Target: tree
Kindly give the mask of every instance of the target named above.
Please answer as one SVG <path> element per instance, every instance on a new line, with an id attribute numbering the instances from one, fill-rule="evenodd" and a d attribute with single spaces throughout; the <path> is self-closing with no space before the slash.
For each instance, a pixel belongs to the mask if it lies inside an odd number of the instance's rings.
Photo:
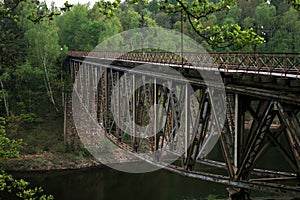
<path id="1" fill-rule="evenodd" d="M 263 29 L 272 29 L 274 28 L 274 24 L 276 13 L 276 8 L 275 6 L 265 2 L 258 5 L 255 10 L 255 18 L 256 24 L 259 28 L 263 27 Z"/>
<path id="2" fill-rule="evenodd" d="M 92 9 L 89 9 L 87 5 L 76 4 L 67 14 L 57 17 L 56 21 L 59 27 L 59 31 L 60 43 L 61 46 L 65 45 L 71 50 L 90 50 L 94 49 L 97 44 L 107 38 L 107 37 L 117 33 L 121 30 L 121 26 L 119 18 L 114 17 L 107 17 L 100 14 L 99 10 L 95 9 L 95 4 Z"/>
<path id="3" fill-rule="evenodd" d="M 237 48 L 241 48 L 246 45 L 259 44 L 262 42 L 262 38 L 257 35 L 251 28 L 247 30 L 243 30 L 238 24 L 230 24 L 218 25 L 210 26 L 207 19 L 210 15 L 224 10 L 228 10 L 235 4 L 235 0 L 229 0 L 219 1 L 215 2 L 207 0 L 203 1 L 196 1 L 191 3 L 187 1 L 176 0 L 177 4 L 169 4 L 171 0 L 164 0 L 162 8 L 171 13 L 176 12 L 181 12 L 185 14 L 194 31 L 200 36 L 205 39 L 208 43 L 214 47 L 218 48 L 222 48 L 230 46 Z"/>
<path id="4" fill-rule="evenodd" d="M 299 52 L 300 50 L 300 19 L 298 14 L 296 10 L 292 8 L 290 8 L 290 10 L 283 14 L 284 15 L 280 17 L 280 25 L 274 36 L 275 37 L 270 38 L 270 40 L 268 44 L 272 47 L 272 50 L 282 52 Z"/>
<path id="5" fill-rule="evenodd" d="M 227 18 L 228 17 L 234 19 L 234 20 L 237 24 L 241 19 L 242 13 L 242 9 L 236 5 L 234 5 L 228 12 Z"/>
<path id="6" fill-rule="evenodd" d="M 58 35 L 58 29 L 54 21 L 47 17 L 41 19 L 37 22 L 31 20 L 32 15 L 38 8 L 41 15 L 44 15 L 48 12 L 43 4 L 36 3 L 35 1 L 29 1 L 19 4 L 18 11 L 18 20 L 17 25 L 24 32 L 22 40 L 25 48 L 26 46 L 26 51 L 24 51 L 24 57 L 25 61 L 15 66 L 10 73 L 10 75 L 16 82 L 14 89 L 11 91 L 16 91 L 17 95 L 13 92 L 15 104 L 15 108 L 22 104 L 27 108 L 20 113 L 16 108 L 15 110 L 15 114 L 26 114 L 26 111 L 38 113 L 38 109 L 32 109 L 32 105 L 39 105 L 33 101 L 36 97 L 36 102 L 42 102 L 46 104 L 49 103 L 42 100 L 43 99 L 49 99 L 58 112 L 58 106 L 54 94 L 55 89 L 56 90 L 60 88 L 55 85 L 59 85 L 57 76 L 60 72 L 60 65 L 56 65 L 59 58 L 63 52 L 58 43 L 59 40 Z"/>
<path id="7" fill-rule="evenodd" d="M 220 26 L 219 25 L 209 26 L 207 22 L 209 15 L 219 12 L 223 10 L 227 10 L 237 2 L 234 0 L 227 0 L 217 1 L 217 2 L 208 0 L 200 1 L 196 1 L 178 0 L 174 1 L 170 0 L 162 0 L 160 3 L 160 8 L 169 14 L 174 13 L 181 12 L 187 17 L 188 21 L 193 29 L 201 38 L 205 39 L 207 43 L 217 48 L 231 46 L 238 48 L 248 45 L 259 44 L 263 42 L 263 38 L 256 34 L 252 28 L 244 30 L 237 24 L 227 24 Z M 115 9 L 119 5 L 120 1 L 118 0 L 113 3 L 101 0 L 98 6 L 100 7 L 100 11 L 104 13 L 108 13 L 111 15 L 113 9 Z M 145 0 L 140 1 L 136 0 L 129 0 L 129 2 L 136 4 L 139 2 L 148 2 Z"/>
<path id="8" fill-rule="evenodd" d="M 101 27 L 100 31 L 98 35 L 98 41 L 97 45 L 106 39 L 118 33 L 122 30 L 122 26 L 119 18 L 115 17 L 113 17 L 106 19 L 103 17 L 99 19 L 98 18 L 98 23 L 99 21 Z"/>
<path id="9" fill-rule="evenodd" d="M 30 56 L 28 56 L 28 61 L 35 67 L 39 68 L 43 71 L 43 75 L 44 83 L 50 102 L 53 104 L 54 108 L 58 111 L 58 107 L 53 93 L 53 82 L 56 78 L 60 70 L 60 66 L 56 66 L 57 60 L 61 52 L 61 48 L 58 44 L 58 29 L 55 25 L 54 21 L 45 20 L 40 23 L 35 25 L 28 29 L 25 33 L 25 37 L 28 41 Z"/>
<path id="10" fill-rule="evenodd" d="M 171 29 L 172 27 L 171 20 L 168 14 L 167 14 L 163 12 L 160 12 L 154 16 L 156 17 L 154 18 L 156 22 L 158 25 L 159 26 L 163 27 L 164 28 Z"/>
<path id="11" fill-rule="evenodd" d="M 24 38 L 25 30 L 21 28 L 19 20 L 20 10 L 27 6 L 23 3 L 27 3 L 31 5 L 32 1 L 28 0 L 5 0 L 0 2 L 0 55 L 1 53 L 0 62 L 0 97 L 4 105 L 6 112 L 6 117 L 11 116 L 11 110 L 8 108 L 16 109 L 16 103 L 9 107 L 10 100 L 15 102 L 19 97 L 20 90 L 16 91 L 15 89 L 22 85 L 23 81 L 16 78 L 18 73 L 21 73 L 22 70 L 18 72 L 26 59 L 26 55 L 23 50 L 27 46 Z M 53 195 L 45 195 L 40 187 L 37 187 L 32 189 L 28 188 L 29 183 L 23 180 L 16 180 L 10 175 L 3 171 L 0 171 L 0 192 L 6 192 L 13 193 L 18 197 L 22 199 L 41 199 L 39 200 L 53 199 Z M 13 157 L 17 157 L 19 154 L 18 148 L 22 145 L 22 140 L 11 140 L 6 136 L 5 127 L 5 119 L 0 116 L 0 162 Z M 38 23 L 50 19 L 55 15 L 60 14 L 56 11 L 52 11 L 46 8 L 45 5 L 38 5 L 35 7 L 30 7 L 33 9 L 28 10 L 28 16 L 33 22 Z M 21 82 L 16 87 L 15 82 Z M 23 76 L 26 72 L 27 67 L 24 72 L 23 69 Z M 1 114 L 3 113 L 2 106 L 1 108 Z M 42 6 L 46 9 L 41 10 Z M 67 2 L 65 5 L 70 6 Z M 69 8 L 63 8 L 66 10 Z"/>
<path id="12" fill-rule="evenodd" d="M 120 11 L 117 15 L 119 18 L 123 27 L 123 29 L 124 31 L 135 28 L 138 28 L 139 26 L 140 21 L 141 17 L 139 13 L 135 11 L 132 7 L 129 7 L 128 9 L 124 11 Z"/>
<path id="13" fill-rule="evenodd" d="M 5 111 L 1 113 L 6 113 L 6 117 L 10 115 L 10 100 L 9 102 L 10 95 L 9 88 L 14 86 L 11 83 L 11 75 L 15 67 L 19 65 L 23 62 L 25 58 L 23 53 L 24 45 L 22 39 L 24 31 L 19 28 L 16 19 L 16 7 L 20 3 L 16 4 L 12 1 L 6 1 L 0 4 L 0 64 L 0 101 L 2 105 L 1 108 L 4 108 Z"/>
<path id="14" fill-rule="evenodd" d="M 256 7 L 255 12 L 255 21 L 254 25 L 257 33 L 263 37 L 264 37 L 264 44 L 260 46 L 258 48 L 259 51 L 265 51 L 268 49 L 267 44 L 265 44 L 267 42 L 266 37 L 272 37 L 276 28 L 276 24 L 275 23 L 277 18 L 276 17 L 276 7 L 266 2 L 263 2 Z"/>
<path id="15" fill-rule="evenodd" d="M 237 3 L 236 0 L 222 0 L 218 1 L 208 0 L 199 1 L 179 0 L 161 0 L 160 3 L 160 8 L 164 10 L 168 13 L 173 13 L 180 12 L 187 16 L 188 21 L 191 25 L 194 31 L 209 44 L 213 47 L 218 48 L 231 47 L 239 49 L 245 46 L 257 45 L 264 42 L 264 38 L 257 34 L 255 30 L 251 27 L 247 29 L 243 29 L 240 25 L 236 23 L 231 23 L 234 21 L 230 17 L 227 21 L 228 24 L 209 26 L 207 22 L 209 15 L 223 11 L 228 10 Z M 113 16 L 113 11 L 116 10 L 120 3 L 120 0 L 117 0 L 113 2 L 108 2 L 104 0 L 101 0 L 98 4 L 100 12 L 101 12 L 109 16 Z M 289 3 L 296 9 L 300 10 L 300 4 L 299 0 L 285 0 Z M 148 2 L 148 0 L 128 0 L 125 2 L 135 4 Z M 243 4 L 249 6 L 243 6 L 249 8 L 253 7 L 253 3 L 247 4 L 249 3 L 243 0 Z M 152 6 L 151 9 L 157 4 L 154 2 L 147 4 Z M 254 0 L 255 5 L 260 1 Z M 253 13 L 251 9 L 247 12 Z"/>
<path id="16" fill-rule="evenodd" d="M 285 0 L 292 5 L 296 10 L 300 11 L 300 1 L 298 0 Z"/>
<path id="17" fill-rule="evenodd" d="M 59 27 L 59 32 L 60 44 L 61 46 L 65 45 L 71 50 L 86 50 L 89 45 L 87 39 L 86 41 L 87 35 L 84 24 L 89 24 L 88 14 L 88 10 L 87 5 L 85 5 L 77 4 L 72 7 L 70 11 L 63 15 L 58 17 L 57 19 L 57 23 Z"/>
<path id="18" fill-rule="evenodd" d="M 153 13 L 154 16 L 158 14 L 159 12 L 159 2 L 157 0 L 153 0 L 147 3 L 147 10 L 152 13 Z"/>
<path id="19" fill-rule="evenodd" d="M 25 96 L 23 96 L 23 80 L 18 79 L 20 77 L 15 77 L 15 71 L 24 64 L 28 56 L 28 38 L 25 38 L 25 32 L 29 27 L 23 26 L 29 21 L 31 21 L 31 28 L 34 28 L 33 24 L 37 24 L 44 23 L 45 20 L 51 20 L 54 16 L 59 14 L 63 11 L 67 11 L 71 6 L 66 2 L 64 7 L 59 10 L 52 10 L 48 9 L 45 3 L 39 3 L 38 1 L 30 0 L 20 0 L 16 1 L 10 0 L 0 1 L 0 51 L 1 55 L 0 62 L 0 93 L 1 113 L 6 113 L 6 117 L 7 117 L 14 113 L 17 107 L 17 105 Z M 26 13 L 23 11 L 26 10 Z"/>
<path id="20" fill-rule="evenodd" d="M 251 17 L 246 17 L 242 22 L 242 27 L 247 29 L 253 27 L 254 23 L 255 23 L 255 19 Z"/>
<path id="21" fill-rule="evenodd" d="M 13 178 L 13 176 L 8 174 L 4 171 L 0 171 L 0 192 L 6 192 L 10 193 L 15 192 L 16 196 L 22 199 L 33 199 L 46 200 L 50 200 L 54 199 L 52 195 L 47 195 L 43 194 L 43 189 L 40 187 L 36 187 L 32 189 L 28 188 L 29 184 L 29 182 L 27 182 L 22 179 L 18 180 Z M 5 119 L 1 117 L 0 118 L 0 163 L 10 158 L 17 157 L 19 156 L 19 152 L 18 150 L 22 144 L 22 140 L 12 140 L 7 137 L 5 131 Z"/>
<path id="22" fill-rule="evenodd" d="M 244 19 L 248 17 L 254 17 L 255 11 L 256 8 L 260 1 L 261 2 L 260 0 L 238 0 L 237 2 L 238 8 L 239 6 L 242 10 L 242 14 L 241 19 Z M 283 0 L 279 0 L 281 1 Z"/>

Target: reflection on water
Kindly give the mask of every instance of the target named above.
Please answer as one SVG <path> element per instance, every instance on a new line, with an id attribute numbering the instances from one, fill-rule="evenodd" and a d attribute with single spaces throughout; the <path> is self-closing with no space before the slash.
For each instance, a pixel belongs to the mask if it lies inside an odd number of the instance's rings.
<path id="1" fill-rule="evenodd" d="M 62 200 L 133 200 L 137 199 L 150 200 L 166 200 L 170 199 L 175 200 L 183 200 L 206 199 L 210 195 L 215 195 L 219 198 L 227 198 L 226 188 L 224 185 L 212 183 L 185 177 L 169 172 L 165 170 L 161 170 L 154 172 L 142 174 L 132 174 L 121 172 L 105 167 L 81 170 L 55 172 L 37 173 L 15 174 L 15 177 L 22 177 L 36 185 L 40 185 L 44 188 L 46 192 L 54 195 L 55 199 Z"/>
<path id="2" fill-rule="evenodd" d="M 31 182 L 35 185 L 39 185 L 44 188 L 46 193 L 53 194 L 57 200 L 170 200 L 192 200 L 207 199 L 209 195 L 215 196 L 219 199 L 227 199 L 228 196 L 225 185 L 203 181 L 186 177 L 164 170 L 140 174 L 135 174 L 120 172 L 105 166 L 102 167 L 79 170 L 55 171 L 51 172 L 19 173 L 14 173 L 15 178 L 23 178 Z M 276 170 L 288 169 L 287 162 L 282 162 L 282 158 L 275 148 L 271 148 L 258 164 L 256 165 L 263 168 L 273 166 L 276 162 Z M 290 199 L 285 195 L 275 195 L 254 191 L 250 193 L 252 197 L 256 196 L 263 197 L 267 199 L 274 199 L 274 195 L 278 199 Z M 212 173 L 220 173 L 220 170 L 213 169 L 209 167 L 202 167 L 199 171 L 208 171 Z M 11 196 L 7 198 L 0 197 L 1 200 L 6 199 L 12 200 Z M 210 154 L 220 155 L 213 150 Z M 262 198 L 253 198 L 257 200 Z"/>

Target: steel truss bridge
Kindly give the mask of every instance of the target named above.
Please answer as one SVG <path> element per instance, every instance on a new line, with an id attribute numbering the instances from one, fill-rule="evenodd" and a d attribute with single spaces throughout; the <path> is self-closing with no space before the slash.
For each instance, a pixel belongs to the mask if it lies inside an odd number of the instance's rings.
<path id="1" fill-rule="evenodd" d="M 300 89 L 300 54 L 288 54 L 278 53 L 274 54 L 248 53 L 212 53 L 208 54 L 153 52 L 94 52 L 70 51 L 64 65 L 70 74 L 74 85 L 75 94 L 87 112 L 92 111 L 96 112 L 94 121 L 104 128 L 106 137 L 120 148 L 128 151 L 141 158 L 144 152 L 161 152 L 150 158 L 143 158 L 158 166 L 162 165 L 165 169 L 190 177 L 226 184 L 231 188 L 229 194 L 232 199 L 250 199 L 250 190 L 256 190 L 280 194 L 292 197 L 300 197 Z M 162 152 L 178 155 L 178 160 L 167 165 L 163 165 Z M 220 75 L 222 84 L 216 82 L 209 77 L 205 77 L 205 72 L 212 72 Z M 139 130 L 136 125 L 152 124 L 147 130 Z M 120 119 L 127 117 L 136 123 L 122 123 Z M 166 67 L 173 69 L 183 76 L 164 71 Z M 140 70 L 139 66 L 146 64 L 152 66 L 147 70 Z M 281 158 L 281 162 L 271 162 L 274 155 Z M 96 86 L 96 93 L 88 89 L 90 85 Z M 208 166 L 213 169 L 213 173 L 202 166 Z M 218 143 L 214 147 L 210 147 L 214 140 Z M 117 112 L 117 117 L 111 114 Z M 161 114 L 163 107 L 165 114 Z"/>

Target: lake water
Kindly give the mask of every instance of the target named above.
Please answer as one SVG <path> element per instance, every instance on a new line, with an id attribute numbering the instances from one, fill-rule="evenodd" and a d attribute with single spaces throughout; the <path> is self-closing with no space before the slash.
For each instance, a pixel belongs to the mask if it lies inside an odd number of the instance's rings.
<path id="1" fill-rule="evenodd" d="M 215 195 L 219 198 L 227 198 L 226 186 L 185 177 L 179 175 L 165 170 L 161 170 L 142 174 L 131 174 L 117 171 L 104 166 L 103 167 L 80 170 L 74 170 L 38 173 L 21 173 L 13 174 L 17 177 L 22 177 L 36 185 L 40 185 L 44 188 L 46 192 L 54 195 L 55 199 L 62 200 L 134 200 L 138 199 L 145 200 L 166 200 L 170 199 L 175 200 L 184 200 L 207 199 L 209 195 Z"/>
<path id="2" fill-rule="evenodd" d="M 45 172 L 40 172 L 14 173 L 15 178 L 22 178 L 31 182 L 33 186 L 38 185 L 42 186 L 47 194 L 54 194 L 56 200 L 195 200 L 206 199 L 210 196 L 214 195 L 218 199 L 227 199 L 228 195 L 226 189 L 226 185 L 219 184 L 186 177 L 180 175 L 163 169 L 152 172 L 140 174 L 135 174 L 122 172 L 103 166 L 96 168 L 91 168 L 79 170 L 69 170 Z M 275 164 L 279 170 L 287 169 L 287 165 L 285 161 L 283 163 L 279 153 L 271 149 L 258 165 L 266 166 Z M 278 198 L 278 195 L 254 191 L 250 193 L 252 197 L 265 197 L 268 199 Z M 12 197 L 6 198 L 0 197 L 1 200 L 5 199 L 12 200 Z M 287 199 L 287 197 L 283 196 L 278 199 Z M 213 172 L 211 168 L 205 168 L 209 171 Z"/>

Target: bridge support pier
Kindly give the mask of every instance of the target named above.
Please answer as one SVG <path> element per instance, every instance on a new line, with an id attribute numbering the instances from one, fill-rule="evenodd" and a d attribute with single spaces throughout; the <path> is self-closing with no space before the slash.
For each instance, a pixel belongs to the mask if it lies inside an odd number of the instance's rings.
<path id="1" fill-rule="evenodd" d="M 229 195 L 229 199 L 232 200 L 248 200 L 252 199 L 250 197 L 250 191 L 242 188 L 234 188 L 230 187 L 232 188 L 227 188 L 227 190 Z"/>

